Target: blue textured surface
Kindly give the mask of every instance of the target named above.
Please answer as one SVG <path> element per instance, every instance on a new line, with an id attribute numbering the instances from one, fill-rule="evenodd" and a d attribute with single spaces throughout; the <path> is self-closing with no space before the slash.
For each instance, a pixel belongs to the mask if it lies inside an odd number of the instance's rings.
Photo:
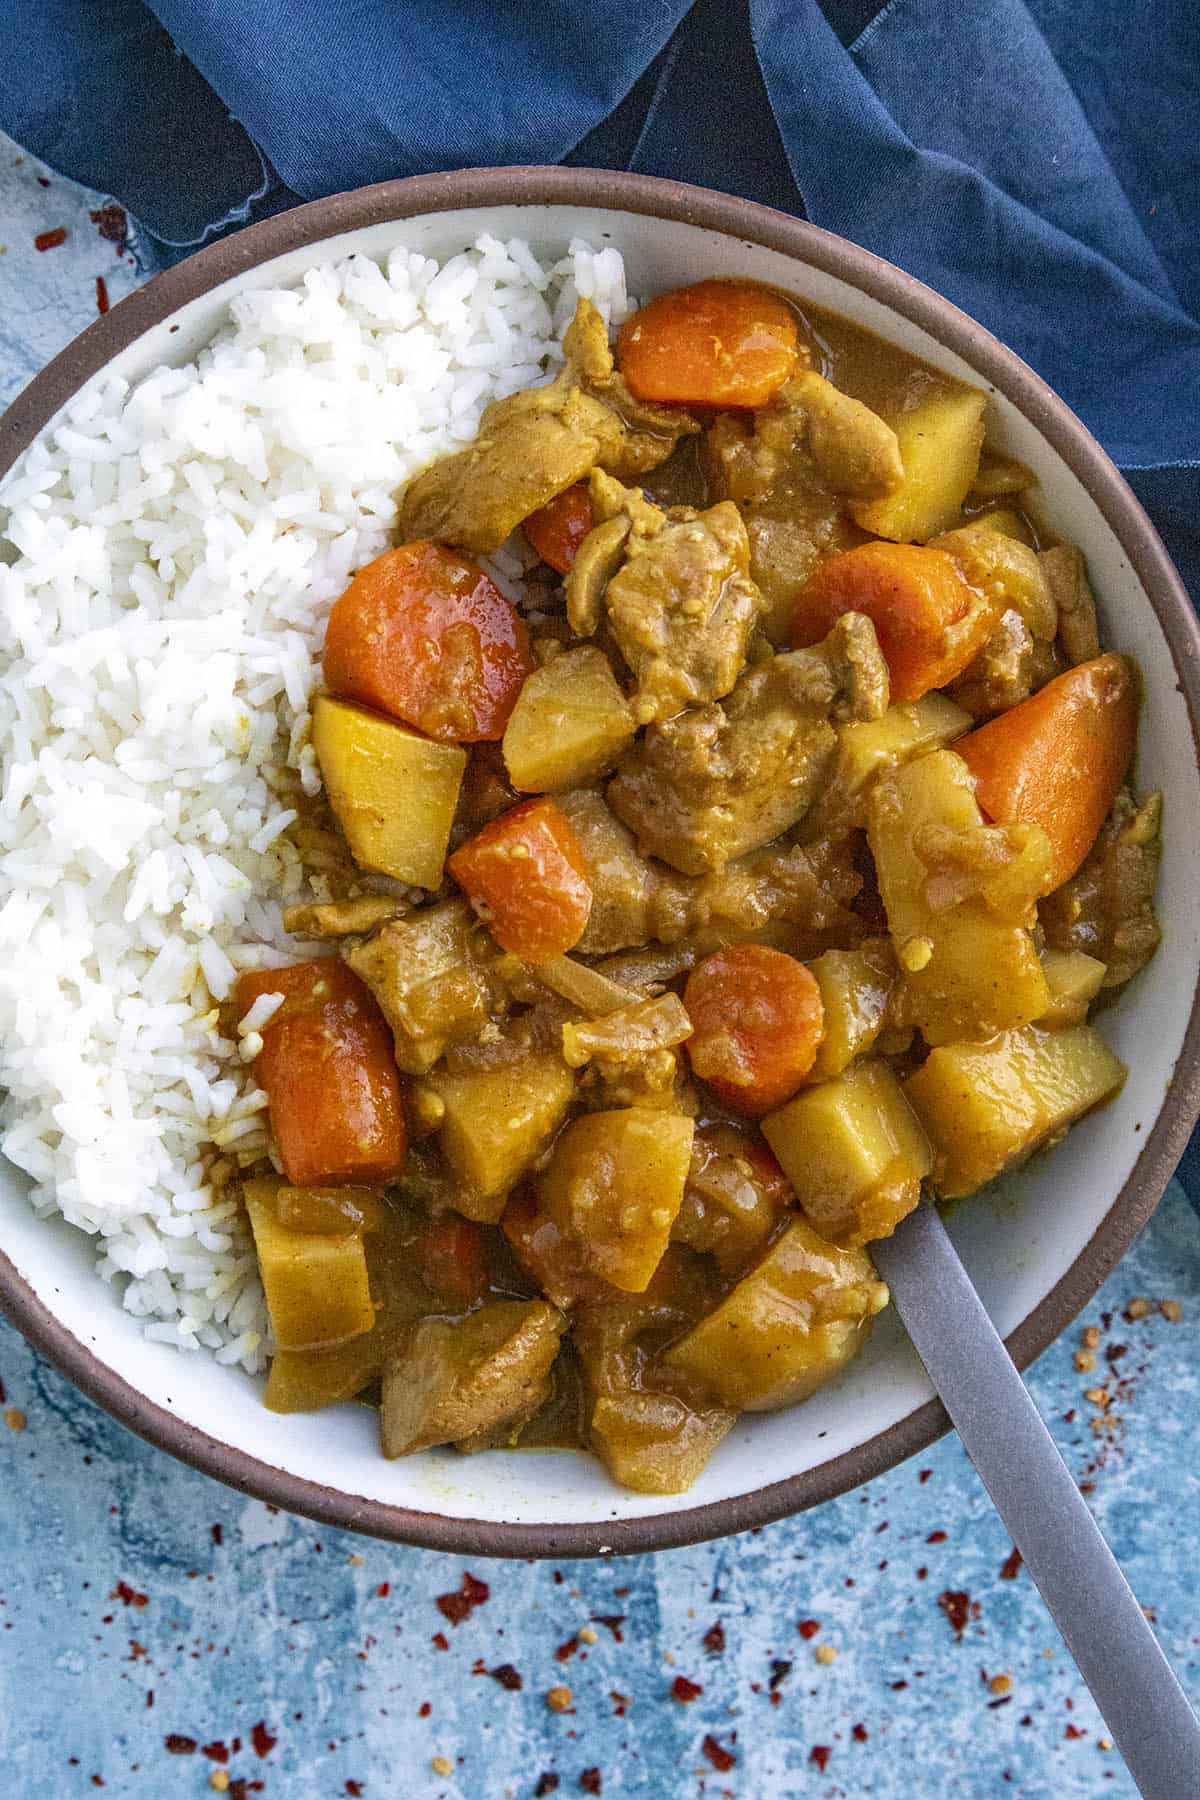
<path id="1" fill-rule="evenodd" d="M 230 1493 L 132 1438 L 36 1359 L 14 1331 L 0 1324 L 2 1404 L 26 1415 L 25 1430 L 0 1429 L 4 1556 L 0 1564 L 0 1793 L 15 1800 L 71 1800 L 103 1786 L 124 1796 L 207 1796 L 227 1773 L 230 1793 L 302 1800 L 361 1794 L 369 1800 L 524 1800 L 554 1771 L 561 1795 L 803 1797 L 1076 1800 L 1135 1792 L 1025 1572 L 1005 1568 L 1011 1546 L 954 1437 L 889 1476 L 818 1511 L 752 1535 L 686 1551 L 603 1564 L 471 1564 L 491 1596 L 457 1627 L 440 1615 L 435 1599 L 461 1587 L 462 1562 L 325 1531 Z M 1200 1697 L 1200 1487 L 1196 1459 L 1200 1233 L 1175 1185 L 1142 1240 L 1080 1321 L 1101 1329 L 1095 1371 L 1074 1368 L 1075 1329 L 1035 1366 L 1032 1390 L 1193 1697 Z M 94 316 L 97 273 L 115 300 L 137 280 L 87 217 L 99 200 L 45 173 L 0 138 L 0 400 Z M 555 1716 L 544 1698 L 553 1685 L 570 1684 L 575 1710 Z M 71 234 L 60 248 L 37 254 L 32 236 L 62 224 Z M 709 1734 L 738 1760 L 718 1774 L 701 1747 Z M 677 1674 L 704 1690 L 687 1705 L 670 1696 Z M 519 1692 L 487 1675 L 507 1664 L 522 1677 Z M 563 1662 L 554 1655 L 583 1629 L 596 1633 Z M 1156 1302 L 1144 1317 L 1120 1316 L 1134 1295 Z M 1163 1297 L 1180 1302 L 1183 1318 L 1171 1323 L 1156 1307 Z M 1103 1384 L 1112 1398 L 1107 1415 L 1084 1395 Z M 724 1650 L 705 1650 L 704 1635 L 720 1620 Z"/>

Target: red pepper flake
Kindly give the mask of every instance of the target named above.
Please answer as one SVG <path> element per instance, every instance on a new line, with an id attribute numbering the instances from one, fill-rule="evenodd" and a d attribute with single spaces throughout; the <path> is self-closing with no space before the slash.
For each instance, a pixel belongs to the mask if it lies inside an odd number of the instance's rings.
<path id="1" fill-rule="evenodd" d="M 359 1800 L 364 1791 L 361 1782 L 353 1779 L 347 1779 L 345 1783 L 345 1793 L 353 1800 Z"/>
<path id="2" fill-rule="evenodd" d="M 671 1688 L 672 1698 L 680 1704 L 690 1704 L 702 1695 L 704 1688 L 681 1674 L 674 1678 Z"/>
<path id="3" fill-rule="evenodd" d="M 832 1746 L 816 1745 L 811 1748 L 809 1760 L 823 1773 L 832 1754 Z"/>
<path id="4" fill-rule="evenodd" d="M 561 1663 L 568 1661 L 577 1651 L 579 1644 L 578 1636 L 572 1636 L 557 1647 L 554 1653 L 556 1660 Z"/>
<path id="5" fill-rule="evenodd" d="M 790 1660 L 773 1659 L 771 1663 L 771 1673 L 769 1684 L 771 1690 L 777 1689 L 787 1678 L 793 1668 L 793 1664 Z"/>
<path id="6" fill-rule="evenodd" d="M 164 1742 L 167 1753 L 174 1755 L 192 1755 L 198 1750 L 198 1741 L 194 1738 L 179 1734 L 172 1733 L 165 1736 Z"/>
<path id="7" fill-rule="evenodd" d="M 230 1800 L 247 1800 L 248 1784 L 246 1778 L 235 1778 L 231 1783 L 228 1792 Z"/>
<path id="8" fill-rule="evenodd" d="M 1064 1738 L 1070 1740 L 1078 1740 L 1086 1737 L 1086 1730 L 1078 1727 L 1071 1723 L 1067 1723 L 1064 1732 Z"/>
<path id="9" fill-rule="evenodd" d="M 278 1736 L 270 1733 L 267 1728 L 264 1721 L 260 1720 L 253 1725 L 251 1732 L 251 1740 L 252 1746 L 257 1756 L 262 1759 L 269 1755 L 278 1742 Z"/>
<path id="10" fill-rule="evenodd" d="M 105 315 L 110 309 L 110 305 L 106 281 L 102 275 L 96 275 L 95 280 L 95 293 L 97 313 L 101 316 Z"/>
<path id="11" fill-rule="evenodd" d="M 153 1689 L 148 1689 L 146 1693 L 145 1705 L 147 1709 L 153 1708 L 155 1698 Z"/>
<path id="12" fill-rule="evenodd" d="M 811 1618 L 798 1622 L 797 1629 L 801 1637 L 806 1641 L 810 1640 L 817 1635 L 820 1629 L 820 1622 Z"/>
<path id="13" fill-rule="evenodd" d="M 1023 1559 L 1020 1551 L 1014 1546 L 1009 1555 L 1002 1564 L 999 1571 L 999 1578 L 1005 1580 L 1015 1580 L 1022 1565 Z"/>
<path id="14" fill-rule="evenodd" d="M 919 1566 L 916 1571 L 916 1577 L 918 1581 L 924 1581 L 928 1575 L 928 1568 L 925 1566 Z"/>
<path id="15" fill-rule="evenodd" d="M 614 1715 L 618 1717 L 626 1717 L 627 1709 L 632 1703 L 632 1697 L 615 1690 L 611 1690 L 609 1695 L 614 1707 Z"/>
<path id="16" fill-rule="evenodd" d="M 617 1643 L 623 1642 L 623 1634 L 620 1628 L 626 1615 L 591 1615 L 591 1621 L 606 1626 Z"/>
<path id="17" fill-rule="evenodd" d="M 562 1585 L 564 1578 L 560 1569 L 555 1569 L 552 1573 L 553 1582 L 557 1585 Z"/>
<path id="18" fill-rule="evenodd" d="M 228 1746 L 222 1741 L 217 1740 L 201 1747 L 201 1754 L 215 1763 L 224 1765 L 230 1761 L 230 1752 Z"/>
<path id="19" fill-rule="evenodd" d="M 852 1737 L 855 1742 L 864 1743 L 868 1741 L 868 1733 L 864 1724 L 860 1722 L 854 1724 L 852 1728 Z"/>
<path id="20" fill-rule="evenodd" d="M 988 1710 L 996 1710 L 1008 1705 L 1012 1702 L 1013 1696 L 1009 1695 L 994 1700 L 988 1703 Z"/>
<path id="21" fill-rule="evenodd" d="M 890 1684 L 892 1691 L 900 1691 L 906 1689 L 909 1685 L 906 1679 L 898 1679 Z"/>
<path id="22" fill-rule="evenodd" d="M 68 232 L 66 228 L 61 226 L 38 234 L 34 239 L 35 248 L 41 253 L 61 246 L 67 240 Z"/>
<path id="23" fill-rule="evenodd" d="M 427 1701 L 422 1703 L 418 1710 L 418 1717 L 423 1718 L 430 1716 L 431 1710 L 431 1704 Z"/>
<path id="24" fill-rule="evenodd" d="M 929 1544 L 939 1544 L 946 1541 L 947 1534 L 944 1530 L 938 1529 L 928 1534 L 926 1541 Z"/>
<path id="25" fill-rule="evenodd" d="M 109 1599 L 119 1599 L 127 1607 L 131 1606 L 137 1609 L 144 1609 L 148 1604 L 148 1596 L 144 1593 L 136 1592 L 125 1580 L 120 1580 L 109 1595 Z"/>
<path id="26" fill-rule="evenodd" d="M 919 1471 L 918 1477 L 919 1483 L 923 1485 L 931 1478 L 933 1471 L 927 1468 Z"/>
<path id="27" fill-rule="evenodd" d="M 128 223 L 125 209 L 115 202 L 109 202 L 100 208 L 90 212 L 90 219 L 97 227 L 100 236 L 105 240 L 111 242 L 119 249 L 123 249 L 128 238 Z"/>
<path id="28" fill-rule="evenodd" d="M 702 1752 L 713 1767 L 719 1772 L 726 1772 L 736 1765 L 737 1759 L 735 1755 L 719 1743 L 715 1737 L 710 1734 L 703 1739 L 701 1747 Z"/>
<path id="29" fill-rule="evenodd" d="M 50 179 L 40 175 L 36 177 L 38 185 L 44 188 L 48 188 L 51 184 Z"/>
<path id="30" fill-rule="evenodd" d="M 223 1542 L 223 1529 L 221 1523 L 215 1523 L 210 1527 L 212 1540 L 215 1546 L 220 1547 Z"/>
<path id="31" fill-rule="evenodd" d="M 602 1781 L 601 1770 L 594 1766 L 583 1770 L 578 1781 L 582 1791 L 588 1794 L 599 1796 L 602 1792 Z"/>
<path id="32" fill-rule="evenodd" d="M 535 1800 L 545 1800 L 545 1797 L 556 1791 L 560 1785 L 560 1776 L 554 1771 L 544 1771 L 540 1775 L 534 1791 Z"/>
<path id="33" fill-rule="evenodd" d="M 432 1635 L 431 1641 L 435 1648 L 441 1651 L 448 1651 L 449 1647 L 449 1641 L 442 1632 L 438 1631 Z"/>
<path id="34" fill-rule="evenodd" d="M 512 1664 L 506 1663 L 485 1672 L 503 1688 L 507 1691 L 519 1691 L 523 1685 L 523 1678 Z"/>
<path id="35" fill-rule="evenodd" d="M 964 1632 L 971 1616 L 971 1603 L 969 1593 L 961 1590 L 944 1590 L 938 1597 L 937 1604 L 945 1615 L 954 1633 L 956 1640 L 961 1641 Z"/>
<path id="36" fill-rule="evenodd" d="M 442 1595 L 436 1598 L 435 1604 L 444 1617 L 455 1627 L 470 1616 L 475 1607 L 483 1604 L 490 1598 L 489 1585 L 464 1571 L 460 1590 Z"/>
<path id="37" fill-rule="evenodd" d="M 726 1647 L 726 1637 L 722 1622 L 718 1620 L 705 1632 L 702 1641 L 704 1650 L 710 1655 L 719 1655 L 723 1653 Z"/>
<path id="38" fill-rule="evenodd" d="M 390 1582 L 384 1581 L 377 1586 L 377 1596 L 381 1598 L 387 1598 L 390 1593 Z"/>
<path id="39" fill-rule="evenodd" d="M 7 1397 L 5 1388 L 2 1380 L 0 1380 L 0 1405 L 5 1404 Z"/>

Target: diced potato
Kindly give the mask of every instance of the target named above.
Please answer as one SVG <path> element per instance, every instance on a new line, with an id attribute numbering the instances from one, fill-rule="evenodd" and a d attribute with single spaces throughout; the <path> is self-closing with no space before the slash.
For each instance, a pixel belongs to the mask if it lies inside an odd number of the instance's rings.
<path id="1" fill-rule="evenodd" d="M 506 1195 L 546 1147 L 565 1115 L 574 1089 L 575 1077 L 558 1054 L 531 1054 L 510 1066 L 453 1073 L 438 1071 L 426 1077 L 421 1087 L 442 1103 L 440 1145 L 451 1170 L 464 1183 L 455 1208 L 469 1219 L 494 1223 L 503 1212 Z"/>
<path id="2" fill-rule="evenodd" d="M 971 517 L 970 524 L 1015 538 L 1032 547 L 1034 543 L 1033 534 L 1023 516 L 1011 508 L 996 508 Z M 974 491 L 978 492 L 978 482 Z"/>
<path id="3" fill-rule="evenodd" d="M 1085 1022 L 1089 1005 L 1099 992 L 1104 982 L 1106 964 L 1082 952 L 1046 950 L 1042 954 L 1042 967 L 1051 998 L 1049 1007 L 1036 1023 L 1046 1026 L 1078 1025 Z"/>
<path id="4" fill-rule="evenodd" d="M 264 1398 L 267 1409 L 280 1414 L 314 1411 L 352 1399 L 363 1391 L 380 1373 L 378 1350 L 373 1333 L 367 1333 L 333 1349 L 318 1351 L 279 1351 L 271 1361 Z"/>
<path id="5" fill-rule="evenodd" d="M 802 828 L 805 839 L 821 836 L 834 829 L 863 828 L 866 823 L 866 796 L 871 781 L 878 775 L 933 748 L 944 746 L 971 729 L 976 720 L 943 692 L 931 691 L 915 702 L 890 706 L 880 719 L 847 723 L 838 728 L 839 748 L 834 774 L 825 793 L 817 802 Z"/>
<path id="6" fill-rule="evenodd" d="M 1119 1091 L 1126 1077 L 1126 1068 L 1091 1027 L 1082 1025 L 1047 1031 L 1032 1027 L 1007 1032 L 985 1044 L 953 1044 L 935 1049 L 906 1085 L 907 1096 L 928 1134 L 934 1150 L 933 1182 L 941 1197 L 948 1199 L 972 1193 Z"/>
<path id="7" fill-rule="evenodd" d="M 852 1065 L 836 1078 L 807 1089 L 762 1121 L 763 1133 L 793 1185 L 798 1202 L 811 1224 L 829 1241 L 853 1247 L 891 1234 L 898 1222 L 919 1203 L 921 1182 L 933 1164 L 928 1143 L 889 1066 L 873 1058 Z"/>
<path id="8" fill-rule="evenodd" d="M 885 414 L 897 436 L 905 473 L 903 485 L 887 498 L 856 502 L 849 510 L 863 530 L 896 541 L 922 543 L 957 524 L 962 503 L 978 477 L 986 394 L 945 377 L 930 376 L 923 384 L 908 383 L 903 411 Z"/>
<path id="9" fill-rule="evenodd" d="M 888 1291 L 877 1279 L 865 1250 L 835 1248 L 803 1220 L 797 1219 L 788 1225 L 759 1263 L 735 1286 L 730 1295 L 665 1354 L 664 1365 L 699 1383 L 726 1407 L 754 1411 L 777 1409 L 804 1400 L 835 1375 L 861 1349 L 872 1317 L 887 1303 Z"/>
<path id="10" fill-rule="evenodd" d="M 1031 934 L 1020 917 L 1010 864 L 995 860 L 999 841 L 984 825 L 965 763 L 951 751 L 938 749 L 884 775 L 874 785 L 868 802 L 868 837 L 893 940 L 911 1002 L 912 1018 L 933 1045 L 985 1037 L 1038 1019 L 1049 1005 L 1049 994 Z M 1027 908 L 1030 922 L 1041 863 L 1027 844 Z M 934 847 L 940 836 L 955 852 L 955 862 L 941 869 Z M 976 856 L 979 884 L 992 883 L 991 903 L 971 883 L 971 855 Z M 993 908 L 1007 881 L 1007 913 L 1000 915 Z"/>
<path id="11" fill-rule="evenodd" d="M 573 1121 L 559 1137 L 550 1162 L 537 1183 L 541 1210 L 582 1244 L 588 1268 L 616 1287 L 634 1293 L 645 1290 L 666 1248 L 672 1225 L 680 1207 L 689 1168 L 694 1130 L 692 1119 L 645 1107 L 597 1112 Z"/>
<path id="12" fill-rule="evenodd" d="M 828 1081 L 871 1048 L 884 1025 L 889 1000 L 898 979 L 898 969 L 890 941 L 876 938 L 853 950 L 830 950 L 811 960 L 808 965 L 820 988 L 824 1020 L 824 1035 L 809 1076 L 810 1083 Z"/>
<path id="13" fill-rule="evenodd" d="M 426 1318 L 411 1328 L 402 1350 L 385 1373 L 381 1409 L 381 1443 L 384 1456 L 391 1459 L 448 1442 L 474 1449 L 472 1440 L 507 1424 L 513 1440 L 548 1395 L 550 1372 L 566 1322 L 563 1315 L 543 1301 L 490 1301 L 462 1319 Z"/>
<path id="14" fill-rule="evenodd" d="M 348 964 L 371 988 L 392 1030 L 398 1067 L 407 1073 L 420 1074 L 431 1068 L 451 1044 L 476 1039 L 492 1016 L 504 1010 L 507 998 L 494 970 L 499 954 L 465 900 L 457 899 L 420 909 L 407 918 L 392 921 L 343 953 Z"/>
<path id="15" fill-rule="evenodd" d="M 586 645 L 560 654 L 527 676 L 505 731 L 502 750 L 512 785 L 520 792 L 554 792 L 588 783 L 610 770 L 635 734 L 636 723 L 603 651 Z"/>
<path id="16" fill-rule="evenodd" d="M 277 1181 L 265 1179 L 245 1182 L 243 1194 L 252 1229 L 267 1306 L 276 1343 L 284 1350 L 307 1350 L 336 1346 L 370 1331 L 375 1322 L 362 1235 L 322 1235 L 288 1230 L 279 1223 L 273 1202 Z"/>
<path id="17" fill-rule="evenodd" d="M 668 1392 L 631 1390 L 595 1401 L 590 1424 L 591 1445 L 617 1483 L 636 1492 L 658 1495 L 680 1493 L 691 1487 L 737 1419 L 735 1412 L 722 1408 L 695 1409 Z"/>
<path id="18" fill-rule="evenodd" d="M 312 739 L 330 803 L 344 831 L 354 858 L 363 866 L 424 888 L 436 888 L 441 883 L 450 831 L 468 758 L 462 748 L 425 739 L 396 723 L 322 694 L 313 707 Z"/>
<path id="19" fill-rule="evenodd" d="M 979 469 L 972 486 L 971 493 L 979 499 L 1002 499 L 1019 495 L 1037 486 L 1037 478 L 1027 466 L 1012 458 L 1006 458 L 985 450 L 981 458 Z"/>

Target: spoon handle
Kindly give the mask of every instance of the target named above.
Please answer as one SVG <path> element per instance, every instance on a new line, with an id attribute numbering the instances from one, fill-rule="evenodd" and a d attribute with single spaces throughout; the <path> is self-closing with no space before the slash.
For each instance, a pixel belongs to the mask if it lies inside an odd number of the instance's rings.
<path id="1" fill-rule="evenodd" d="M 1200 1724 L 995 1329 L 933 1205 L 924 1203 L 902 1223 L 892 1238 L 871 1246 L 877 1268 L 890 1286 L 903 1323 L 975 1466 L 1082 1674 L 1144 1800 L 1196 1800 L 1200 1793 Z"/>

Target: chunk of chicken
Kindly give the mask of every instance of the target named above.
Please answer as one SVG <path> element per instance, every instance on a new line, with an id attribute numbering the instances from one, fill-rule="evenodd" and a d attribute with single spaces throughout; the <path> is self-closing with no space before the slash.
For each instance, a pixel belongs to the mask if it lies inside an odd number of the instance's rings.
<path id="1" fill-rule="evenodd" d="M 450 1045 L 474 1039 L 507 1010 L 510 1001 L 497 972 L 499 953 L 465 901 L 457 899 L 419 910 L 409 918 L 388 922 L 365 939 L 351 943 L 343 952 L 344 959 L 371 988 L 392 1030 L 397 1064 L 405 1073 L 425 1074 Z"/>
<path id="2" fill-rule="evenodd" d="M 564 341 L 566 365 L 548 385 L 518 391 L 486 407 L 475 441 L 456 455 L 441 457 L 409 482 L 400 496 L 398 527 L 402 539 L 433 538 L 479 555 L 493 552 L 525 518 L 598 466 L 628 478 L 656 467 L 695 424 L 686 414 L 635 402 L 614 370 L 604 323 L 592 303 L 582 297 Z"/>
<path id="3" fill-rule="evenodd" d="M 818 474 L 834 492 L 856 499 L 883 498 L 897 491 L 904 481 L 904 469 L 897 436 L 889 425 L 862 402 L 842 392 L 815 371 L 803 371 L 786 384 L 775 401 L 797 438 L 804 439 Z"/>
<path id="4" fill-rule="evenodd" d="M 651 941 L 673 944 L 693 933 L 716 928 L 726 941 L 752 936 L 773 925 L 795 925 L 814 935 L 836 930 L 854 934 L 847 908 L 862 886 L 847 840 L 822 840 L 804 848 L 777 846 L 755 851 L 704 877 L 686 876 L 640 855 L 633 834 L 614 816 L 599 793 L 585 789 L 560 798 L 582 846 L 593 891 L 593 907 L 577 952 L 583 955 L 603 955 Z"/>
<path id="5" fill-rule="evenodd" d="M 369 932 L 385 922 L 403 915 L 408 909 L 404 902 L 387 895 L 365 894 L 356 898 L 321 904 L 300 904 L 284 909 L 283 920 L 285 930 L 300 936 L 319 939 L 335 939 Z"/>
<path id="6" fill-rule="evenodd" d="M 1048 947 L 1061 951 L 1080 951 L 1107 964 L 1102 987 L 1118 987 L 1131 979 L 1151 957 L 1162 936 L 1152 907 L 1161 853 L 1162 795 L 1155 792 L 1138 806 L 1128 790 L 1122 790 L 1086 861 L 1075 876 L 1040 904 L 1040 916 Z"/>
<path id="7" fill-rule="evenodd" d="M 1019 612 L 1014 608 L 1005 612 L 982 649 L 950 689 L 955 700 L 977 718 L 989 718 L 1025 700 L 1033 692 L 1035 681 L 1035 643 Z"/>
<path id="8" fill-rule="evenodd" d="M 384 1373 L 380 1420 L 383 1455 L 391 1459 L 452 1441 L 464 1452 L 514 1442 L 522 1426 L 532 1417 L 549 1393 L 550 1372 L 566 1322 L 561 1312 L 542 1301 L 495 1301 L 462 1319 L 425 1318 L 410 1328 L 399 1354 Z"/>
<path id="9" fill-rule="evenodd" d="M 838 620 L 822 645 L 774 657 L 744 673 L 726 702 L 693 709 L 651 730 L 626 756 L 606 793 L 611 810 L 636 834 L 640 847 L 690 876 L 713 871 L 778 837 L 801 820 L 831 772 L 839 744 L 833 721 L 878 718 L 888 706 L 888 671 L 869 619 L 850 613 Z"/>
<path id="10" fill-rule="evenodd" d="M 637 492 L 625 490 L 602 475 L 592 477 L 593 507 L 601 520 L 582 545 L 567 586 L 568 614 L 575 631 L 587 636 L 605 616 L 612 637 L 638 682 L 631 708 L 640 725 L 670 718 L 687 707 L 720 698 L 731 691 L 744 665 L 749 637 L 763 610 L 762 597 L 749 576 L 749 546 L 743 521 L 735 505 L 725 501 L 702 512 L 669 518 Z"/>
<path id="11" fill-rule="evenodd" d="M 1073 545 L 1059 545 L 1040 553 L 1039 561 L 1051 594 L 1057 606 L 1059 637 L 1063 651 L 1072 666 L 1090 660 L 1101 653 L 1095 600 L 1088 582 L 1082 552 Z"/>

